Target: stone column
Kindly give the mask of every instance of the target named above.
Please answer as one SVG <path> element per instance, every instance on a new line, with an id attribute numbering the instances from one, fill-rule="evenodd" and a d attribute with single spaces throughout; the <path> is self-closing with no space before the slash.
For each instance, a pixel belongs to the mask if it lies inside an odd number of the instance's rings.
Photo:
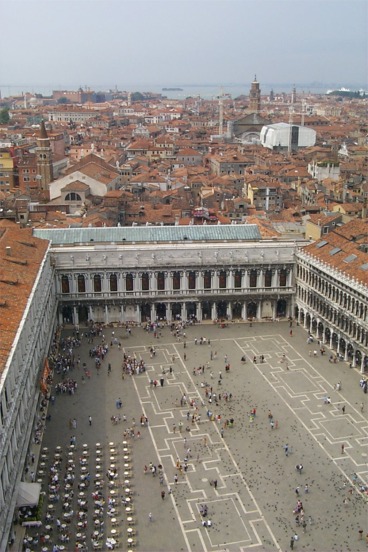
<path id="1" fill-rule="evenodd" d="M 105 305 L 105 313 L 104 311 L 105 324 L 108 324 L 109 322 L 109 310 L 107 305 Z"/>
<path id="2" fill-rule="evenodd" d="M 363 375 L 364 372 L 364 366 L 365 356 L 366 355 L 362 354 L 362 358 L 361 362 L 360 371 Z"/>
<path id="3" fill-rule="evenodd" d="M 73 307 L 73 323 L 75 326 L 79 324 L 79 316 L 77 307 Z"/>
<path id="4" fill-rule="evenodd" d="M 152 272 L 151 274 L 150 283 L 151 290 L 152 292 L 156 292 L 157 290 L 157 274 L 156 272 Z"/>
<path id="5" fill-rule="evenodd" d="M 228 301 L 227 308 L 227 316 L 228 320 L 232 320 L 232 306 L 231 301 Z"/>
<path id="6" fill-rule="evenodd" d="M 211 272 L 211 286 L 212 290 L 214 290 L 218 291 L 219 289 L 219 277 L 217 273 L 219 271 L 215 270 Z"/>
<path id="7" fill-rule="evenodd" d="M 257 311 L 256 316 L 257 320 L 260 320 L 261 318 L 262 302 L 262 300 L 260 299 L 257 304 Z"/>
<path id="8" fill-rule="evenodd" d="M 229 289 L 233 290 L 234 288 L 234 271 L 235 270 L 231 269 L 228 271 L 227 284 L 227 289 Z"/>
<path id="9" fill-rule="evenodd" d="M 212 320 L 216 320 L 217 318 L 217 312 L 216 303 L 214 302 L 212 303 L 211 318 Z"/>
<path id="10" fill-rule="evenodd" d="M 276 288 L 279 287 L 279 281 L 278 283 L 279 273 L 278 269 L 274 269 L 272 276 L 271 286 L 272 288 Z"/>
<path id="11" fill-rule="evenodd" d="M 188 289 L 188 273 L 187 271 L 183 271 L 181 275 L 181 289 L 183 292 L 185 295 Z"/>
<path id="12" fill-rule="evenodd" d="M 88 306 L 88 314 L 89 320 L 92 320 L 93 322 L 94 318 L 93 312 L 93 308 L 92 306 Z"/>
<path id="13" fill-rule="evenodd" d="M 136 321 L 139 323 L 141 323 L 141 317 L 140 306 L 138 305 L 137 304 L 135 308 L 136 312 Z"/>
<path id="14" fill-rule="evenodd" d="M 333 335 L 333 331 L 331 329 L 330 336 L 330 344 L 329 346 L 332 351 L 333 343 L 333 338 L 332 340 Z"/>
<path id="15" fill-rule="evenodd" d="M 309 331 L 311 335 L 312 333 L 312 316 L 310 316 L 310 320 Z"/>
<path id="16" fill-rule="evenodd" d="M 293 274 L 293 270 L 291 269 L 289 269 L 287 274 L 286 283 L 288 287 L 290 287 L 292 286 Z"/>
<path id="17" fill-rule="evenodd" d="M 196 317 L 199 322 L 203 321 L 202 320 L 202 306 L 201 302 L 198 301 L 197 306 L 196 313 Z"/>
<path id="18" fill-rule="evenodd" d="M 155 305 L 153 302 L 151 305 L 151 309 L 150 318 L 151 322 L 154 322 L 156 319 L 156 312 Z"/>
<path id="19" fill-rule="evenodd" d="M 182 320 L 186 321 L 188 317 L 187 312 L 187 306 L 186 302 L 184 302 L 182 303 L 182 307 L 181 314 Z"/>
<path id="20" fill-rule="evenodd" d="M 246 320 L 246 304 L 247 303 L 243 302 L 242 309 L 241 313 L 243 321 L 244 320 Z"/>
<path id="21" fill-rule="evenodd" d="M 169 323 L 170 321 L 171 323 L 172 319 L 171 305 L 168 301 L 166 304 L 166 318 Z"/>
<path id="22" fill-rule="evenodd" d="M 125 322 L 125 310 L 124 305 L 121 305 L 121 309 L 120 318 L 121 322 Z"/>
<path id="23" fill-rule="evenodd" d="M 204 278 L 203 271 L 199 271 L 198 273 L 198 277 L 196 279 L 196 289 L 203 291 L 204 287 Z"/>

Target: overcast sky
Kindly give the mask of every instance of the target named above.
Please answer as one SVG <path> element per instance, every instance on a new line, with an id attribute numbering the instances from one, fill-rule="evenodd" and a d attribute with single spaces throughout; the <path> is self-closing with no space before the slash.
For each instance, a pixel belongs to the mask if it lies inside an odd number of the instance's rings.
<path id="1" fill-rule="evenodd" d="M 0 87 L 28 84 L 58 87 L 75 86 L 126 86 L 146 84 L 163 85 L 250 83 L 256 72 L 259 82 L 276 83 L 336 83 L 342 85 L 367 83 L 367 0 L 116 0 L 2 0 L 0 9 L 1 17 L 0 46 Z"/>

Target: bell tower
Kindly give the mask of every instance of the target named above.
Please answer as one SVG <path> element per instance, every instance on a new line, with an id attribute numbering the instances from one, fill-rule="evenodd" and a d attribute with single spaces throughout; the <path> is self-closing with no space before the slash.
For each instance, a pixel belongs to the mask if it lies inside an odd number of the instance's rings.
<path id="1" fill-rule="evenodd" d="M 253 113 L 259 113 L 261 109 L 261 92 L 259 82 L 257 81 L 256 74 L 254 80 L 251 84 L 251 88 L 249 94 L 249 110 Z"/>
<path id="2" fill-rule="evenodd" d="M 50 146 L 50 142 L 47 133 L 43 119 L 40 125 L 40 131 L 39 136 L 37 139 L 36 158 L 37 170 L 37 176 L 39 181 L 40 189 L 48 192 L 48 186 L 53 180 L 52 150 Z"/>

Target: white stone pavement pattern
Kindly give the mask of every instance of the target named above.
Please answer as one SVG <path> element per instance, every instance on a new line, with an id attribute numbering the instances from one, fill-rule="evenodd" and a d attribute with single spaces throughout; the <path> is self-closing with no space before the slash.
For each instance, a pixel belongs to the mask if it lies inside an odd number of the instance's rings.
<path id="1" fill-rule="evenodd" d="M 133 458 L 133 494 L 137 550 L 150 552 L 191 551 L 290 550 L 290 538 L 296 532 L 299 536 L 293 550 L 319 551 L 357 551 L 366 549 L 365 536 L 368 532 L 367 499 L 352 484 L 351 474 L 357 473 L 360 481 L 367 482 L 367 400 L 359 385 L 360 373 L 345 362 L 330 363 L 328 349 L 325 356 L 311 357 L 308 351 L 316 349 L 316 343 L 307 344 L 307 333 L 300 327 L 293 327 L 293 337 L 289 336 L 289 323 L 230 324 L 225 329 L 211 323 L 186 327 L 186 347 L 172 335 L 168 327 L 162 329 L 159 338 L 137 326 L 129 337 L 124 328 L 104 328 L 104 334 L 109 345 L 113 331 L 123 347 L 111 346 L 98 375 L 88 350 L 102 341 L 96 337 L 92 346 L 84 337 L 75 354 L 90 368 L 91 378 L 82 383 L 82 369 L 75 368 L 69 375 L 79 381 L 76 395 L 57 395 L 55 404 L 50 406 L 51 421 L 47 425 L 43 445 L 52 450 L 59 444 L 65 450 L 73 433 L 77 439 L 77 449 L 85 442 L 92 448 L 98 441 L 106 448 L 109 442 L 122 443 L 124 429 L 132 427 L 134 417 L 142 436 L 130 441 Z M 139 375 L 122 377 L 122 352 L 145 359 L 147 371 Z M 207 381 L 215 393 L 232 393 L 232 400 L 209 404 L 200 383 Z M 298 497 L 295 490 L 299 486 L 308 527 L 297 527 L 293 513 Z M 187 411 L 192 416 L 194 408 L 187 404 L 181 406 L 180 400 L 183 395 L 199 404 L 200 422 L 187 422 Z M 162 464 L 165 480 L 162 487 L 158 478 L 142 470 L 151 462 L 155 465 Z M 121 540 L 118 549 L 126 549 L 126 516 L 123 508 L 119 516 Z M 176 468 L 177 458 L 183 460 L 187 448 L 191 448 L 188 471 L 182 475 Z M 202 527 L 199 509 L 200 504 L 207 504 L 211 527 Z M 126 415 L 127 420 L 115 425 L 111 424 L 111 415 Z M 221 423 L 209 420 L 206 414 L 208 409 L 221 416 Z M 149 379 L 164 377 L 164 386 L 151 387 Z M 149 418 L 149 428 L 138 425 L 142 412 Z M 225 429 L 221 437 L 224 420 L 234 418 L 234 427 Z M 193 375 L 193 367 L 206 366 L 204 375 Z M 194 339 L 202 336 L 211 342 L 195 346 Z M 69 430 L 69 419 L 76 417 L 77 429 Z M 271 410 L 276 428 L 271 430 L 268 416 Z M 250 421 L 249 413 L 254 406 L 257 410 L 254 422 Z M 119 396 L 123 401 L 122 409 L 117 411 L 115 403 Z M 225 354 L 232 368 L 225 373 Z M 150 346 L 156 347 L 157 354 L 150 359 Z M 333 390 L 338 380 L 343 384 L 340 392 Z M 305 467 L 300 475 L 294 466 L 300 463 Z M 323 397 L 331 396 L 332 405 L 324 404 Z M 291 453 L 287 457 L 283 447 L 287 442 Z M 106 374 L 108 362 L 113 366 L 111 375 Z M 359 528 L 363 529 L 363 539 L 359 540 Z M 240 361 L 243 354 L 248 358 L 245 364 Z M 209 482 L 217 479 L 216 490 Z M 166 492 L 165 500 L 160 497 L 162 489 Z M 305 483 L 309 485 L 309 493 L 304 492 Z M 259 362 L 259 355 L 264 355 L 264 363 Z M 360 407 L 362 401 L 365 407 L 362 414 Z M 222 371 L 221 386 L 217 382 Z M 180 420 L 184 428 L 179 432 Z"/>

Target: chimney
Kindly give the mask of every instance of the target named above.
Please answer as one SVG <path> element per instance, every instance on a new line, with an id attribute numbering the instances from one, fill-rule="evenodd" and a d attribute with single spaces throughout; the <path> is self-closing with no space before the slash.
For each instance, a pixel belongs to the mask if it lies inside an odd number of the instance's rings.
<path id="1" fill-rule="evenodd" d="M 8 256 L 12 256 L 12 251 L 11 246 L 6 246 L 5 251 L 6 251 L 6 255 Z"/>

